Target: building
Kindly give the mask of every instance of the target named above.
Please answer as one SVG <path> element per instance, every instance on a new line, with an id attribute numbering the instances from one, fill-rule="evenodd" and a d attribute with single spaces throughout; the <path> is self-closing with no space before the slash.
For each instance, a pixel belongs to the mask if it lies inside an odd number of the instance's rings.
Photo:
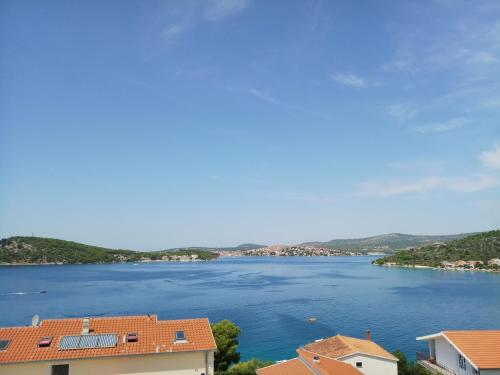
<path id="1" fill-rule="evenodd" d="M 500 258 L 494 258 L 492 259 L 491 259 L 486 263 L 490 266 L 500 266 Z"/>
<path id="2" fill-rule="evenodd" d="M 379 345 L 371 340 L 371 334 L 368 330 L 367 335 L 367 339 L 360 339 L 339 335 L 332 337 L 315 341 L 297 350 L 298 357 L 294 359 L 278 363 L 258 370 L 258 375 L 315 375 L 319 374 L 324 375 L 397 375 L 397 358 L 392 355 Z"/>
<path id="3" fill-rule="evenodd" d="M 417 353 L 417 359 L 420 364 L 436 374 L 459 375 L 500 375 L 500 330 L 466 330 L 462 331 L 445 331 L 416 338 L 420 341 L 427 341 L 429 346 L 429 353 Z"/>
<path id="4" fill-rule="evenodd" d="M 154 315 L 143 316 L 63 319 L 45 320 L 38 323 L 36 318 L 31 326 L 23 327 L 0 328 L 0 374 L 30 375 L 34 374 L 55 375 L 118 375 L 122 374 L 161 375 L 214 375 L 214 353 L 217 348 L 208 319 L 174 320 L 160 320 Z"/>

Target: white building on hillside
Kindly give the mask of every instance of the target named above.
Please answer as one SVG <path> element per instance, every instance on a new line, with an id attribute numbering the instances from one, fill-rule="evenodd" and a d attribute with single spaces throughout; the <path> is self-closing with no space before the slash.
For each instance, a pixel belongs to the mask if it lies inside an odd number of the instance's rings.
<path id="1" fill-rule="evenodd" d="M 419 337 L 416 340 L 423 341 L 427 341 L 429 345 L 429 354 L 417 353 L 418 363 L 436 374 L 457 375 L 500 375 L 500 330 L 465 330 L 463 331 L 445 331 L 430 335 Z"/>

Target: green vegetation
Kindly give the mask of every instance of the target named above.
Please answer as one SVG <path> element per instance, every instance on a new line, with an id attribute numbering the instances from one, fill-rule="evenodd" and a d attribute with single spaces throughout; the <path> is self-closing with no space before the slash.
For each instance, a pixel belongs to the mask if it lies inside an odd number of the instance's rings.
<path id="1" fill-rule="evenodd" d="M 268 366 L 272 365 L 273 363 L 272 361 L 264 362 L 258 359 L 254 358 L 248 361 L 241 362 L 231 367 L 225 374 L 228 375 L 255 375 L 257 369 Z"/>
<path id="2" fill-rule="evenodd" d="M 463 238 L 472 234 L 440 235 L 412 235 L 397 233 L 390 233 L 392 234 L 387 234 L 363 238 L 353 239 L 338 239 L 325 242 L 311 242 L 300 244 L 300 246 L 307 246 L 324 247 L 344 250 L 357 251 L 384 251 L 391 252 L 411 247 L 423 246 L 437 242 L 448 242 L 454 240 Z"/>
<path id="3" fill-rule="evenodd" d="M 142 252 L 136 251 L 116 249 L 110 249 L 82 244 L 74 242 L 55 239 L 35 237 L 11 237 L 9 238 L 0 240 L 0 264 L 72 264 L 130 262 L 134 262 L 152 260 L 177 260 L 181 257 L 196 255 L 198 260 L 209 260 L 214 259 L 218 256 L 212 252 L 204 250 L 191 250 Z"/>
<path id="4" fill-rule="evenodd" d="M 215 354 L 215 375 L 255 375 L 257 369 L 263 367 L 271 365 L 273 362 L 264 362 L 255 358 L 245 362 L 240 362 L 240 354 L 238 351 L 238 338 L 241 332 L 240 328 L 232 322 L 228 320 L 224 320 L 212 325 L 212 329 L 218 350 Z"/>
<path id="5" fill-rule="evenodd" d="M 441 267 L 441 262 L 445 261 L 452 262 L 461 260 L 466 261 L 471 260 L 484 262 L 484 266 L 478 267 L 487 267 L 487 261 L 491 259 L 500 257 L 500 230 L 496 230 L 469 236 L 459 240 L 452 241 L 446 244 L 442 243 L 436 243 L 436 244 L 398 252 L 394 255 L 378 259 L 372 263 L 379 265 L 389 263 L 394 263 L 398 265 L 410 266 L 421 265 L 419 266 Z"/>
<path id="6" fill-rule="evenodd" d="M 408 361 L 404 353 L 398 349 L 393 354 L 399 359 L 398 366 L 398 375 L 431 375 L 431 373 L 427 370 L 416 363 L 411 361 Z"/>

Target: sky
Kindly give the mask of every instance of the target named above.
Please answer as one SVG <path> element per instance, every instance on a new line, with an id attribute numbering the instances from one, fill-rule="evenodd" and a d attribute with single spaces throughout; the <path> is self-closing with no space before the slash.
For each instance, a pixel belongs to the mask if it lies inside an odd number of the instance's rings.
<path id="1" fill-rule="evenodd" d="M 448 234 L 500 228 L 500 2 L 494 0 L 265 1 L 261 0 L 70 1 L 4 0 L 0 4 L 0 237 L 30 235 L 59 238 L 109 247 L 145 250 L 185 246 L 229 246 L 241 243 L 286 244 L 396 232 L 416 234 Z"/>

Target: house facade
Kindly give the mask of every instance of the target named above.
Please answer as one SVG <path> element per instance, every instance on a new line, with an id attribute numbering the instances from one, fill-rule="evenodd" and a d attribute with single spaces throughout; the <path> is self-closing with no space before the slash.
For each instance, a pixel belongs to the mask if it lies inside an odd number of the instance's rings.
<path id="1" fill-rule="evenodd" d="M 298 357 L 288 361 L 281 362 L 271 366 L 258 370 L 258 375 L 305 375 L 309 374 L 318 375 L 397 375 L 397 358 L 387 351 L 384 348 L 372 341 L 370 332 L 369 331 L 366 339 L 361 339 L 340 335 L 324 339 L 317 340 L 297 350 Z"/>
<path id="2" fill-rule="evenodd" d="M 66 319 L 46 320 L 28 327 L 0 328 L 0 374 L 32 375 L 36 374 L 45 375 L 120 375 L 124 374 L 159 375 L 214 375 L 214 354 L 217 348 L 208 319 L 174 320 L 159 321 L 155 315 L 149 316 Z"/>
<path id="3" fill-rule="evenodd" d="M 468 330 L 463 331 L 444 331 L 426 336 L 418 337 L 417 340 L 427 342 L 429 349 L 428 353 L 417 353 L 417 359 L 419 364 L 425 367 L 435 374 L 458 375 L 500 375 L 500 330 Z"/>

